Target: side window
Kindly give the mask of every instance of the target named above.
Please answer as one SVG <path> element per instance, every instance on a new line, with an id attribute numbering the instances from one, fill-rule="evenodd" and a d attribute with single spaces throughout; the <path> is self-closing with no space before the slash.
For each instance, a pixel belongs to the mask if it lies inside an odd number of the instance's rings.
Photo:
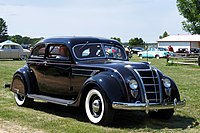
<path id="1" fill-rule="evenodd" d="M 60 44 L 50 44 L 48 47 L 48 53 L 47 57 L 51 59 L 67 60 L 71 59 L 70 58 L 69 50 L 68 50 L 67 46 Z"/>
<path id="2" fill-rule="evenodd" d="M 149 51 L 155 51 L 155 48 L 149 48 L 148 52 Z"/>
<path id="3" fill-rule="evenodd" d="M 115 58 L 122 59 L 123 59 L 123 55 L 121 49 L 117 47 L 110 45 L 105 45 L 105 50 L 107 57 Z"/>
<path id="4" fill-rule="evenodd" d="M 31 57 L 38 58 L 44 58 L 45 52 L 45 45 L 43 44 L 41 45 L 40 45 L 36 47 L 33 49 Z"/>
<path id="5" fill-rule="evenodd" d="M 82 57 L 89 56 L 90 52 L 89 48 L 87 49 L 82 52 Z"/>
<path id="6" fill-rule="evenodd" d="M 20 49 L 20 47 L 16 45 L 11 45 L 11 49 Z"/>
<path id="7" fill-rule="evenodd" d="M 1 48 L 3 49 L 7 50 L 5 49 L 10 49 L 10 45 L 5 45 Z"/>

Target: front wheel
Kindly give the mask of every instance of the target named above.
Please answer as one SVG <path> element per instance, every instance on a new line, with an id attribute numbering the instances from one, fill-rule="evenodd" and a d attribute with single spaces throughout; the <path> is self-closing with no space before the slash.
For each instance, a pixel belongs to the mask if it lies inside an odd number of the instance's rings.
<path id="1" fill-rule="evenodd" d="M 114 112 L 111 106 L 108 102 L 104 94 L 96 88 L 92 88 L 88 93 L 86 97 L 85 104 L 85 110 L 88 118 L 92 123 L 96 124 L 105 125 L 109 124 L 112 120 L 114 115 Z"/>
<path id="2" fill-rule="evenodd" d="M 164 110 L 150 111 L 149 114 L 150 117 L 153 118 L 166 120 L 170 119 L 173 115 L 174 111 L 174 109 L 164 109 Z"/>
<path id="3" fill-rule="evenodd" d="M 142 60 L 143 57 L 141 53 L 139 56 L 139 58 L 141 58 Z"/>

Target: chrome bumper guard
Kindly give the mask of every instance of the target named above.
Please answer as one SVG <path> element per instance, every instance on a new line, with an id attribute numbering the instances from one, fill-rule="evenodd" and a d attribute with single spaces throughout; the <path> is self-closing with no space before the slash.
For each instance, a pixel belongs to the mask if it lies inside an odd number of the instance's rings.
<path id="1" fill-rule="evenodd" d="M 131 103 L 117 102 L 113 102 L 112 105 L 113 109 L 117 109 L 130 110 L 142 110 L 146 111 L 147 114 L 150 110 L 170 109 L 172 109 L 176 110 L 176 108 L 184 107 L 186 105 L 186 101 L 185 99 L 182 101 L 178 101 L 177 103 L 177 99 L 174 99 L 174 102 L 160 103 L 149 103 L 148 99 L 147 101 L 146 99 L 146 103 Z"/>

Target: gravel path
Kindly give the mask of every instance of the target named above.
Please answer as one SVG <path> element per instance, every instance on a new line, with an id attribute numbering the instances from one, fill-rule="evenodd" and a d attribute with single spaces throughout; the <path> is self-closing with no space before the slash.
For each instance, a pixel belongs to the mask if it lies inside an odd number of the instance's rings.
<path id="1" fill-rule="evenodd" d="M 23 127 L 19 125 L 18 125 L 15 123 L 8 121 L 7 121 L 0 119 L 0 133 L 44 133 L 43 131 L 35 129 L 28 127 Z"/>

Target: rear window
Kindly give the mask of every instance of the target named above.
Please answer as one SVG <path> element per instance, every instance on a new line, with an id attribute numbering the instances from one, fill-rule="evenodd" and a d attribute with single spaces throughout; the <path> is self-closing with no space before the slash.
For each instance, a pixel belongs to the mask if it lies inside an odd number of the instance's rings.
<path id="1" fill-rule="evenodd" d="M 43 58 L 45 54 L 45 45 L 40 45 L 38 46 L 33 49 L 31 57 L 38 58 Z"/>

